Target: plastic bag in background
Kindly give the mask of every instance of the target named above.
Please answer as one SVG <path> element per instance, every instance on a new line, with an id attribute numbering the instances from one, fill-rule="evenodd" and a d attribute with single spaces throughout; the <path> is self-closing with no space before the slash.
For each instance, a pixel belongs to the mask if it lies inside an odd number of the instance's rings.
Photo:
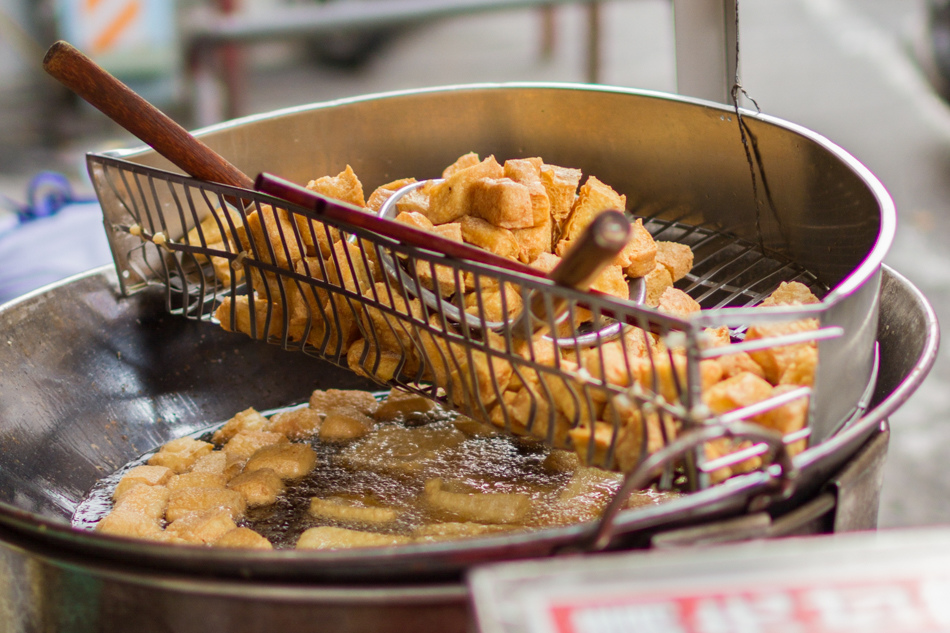
<path id="1" fill-rule="evenodd" d="M 9 199 L 1 200 L 13 212 L 5 216 L 0 215 L 0 303 L 6 302 L 35 289 L 78 273 L 113 262 L 104 228 L 101 208 L 94 197 L 75 196 L 69 182 L 62 174 L 43 172 L 33 178 L 28 188 L 26 205 L 19 205 Z"/>

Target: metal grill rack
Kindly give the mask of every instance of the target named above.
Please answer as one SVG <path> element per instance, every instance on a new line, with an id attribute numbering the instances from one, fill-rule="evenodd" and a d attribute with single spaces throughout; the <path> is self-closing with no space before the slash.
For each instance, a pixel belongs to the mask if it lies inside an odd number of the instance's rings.
<path id="1" fill-rule="evenodd" d="M 547 280 L 415 248 L 349 224 L 322 220 L 312 211 L 253 191 L 217 185 L 99 155 L 90 155 L 87 162 L 100 200 L 123 292 L 129 293 L 150 283 L 165 286 L 167 311 L 189 318 L 214 322 L 287 349 L 323 358 L 385 384 L 421 393 L 469 417 L 496 424 L 512 433 L 541 438 L 556 446 L 573 447 L 589 463 L 630 472 L 640 466 L 662 464 L 661 486 L 678 481 L 691 490 L 707 487 L 724 473 L 769 465 L 785 446 L 808 438 L 808 427 L 772 442 L 763 441 L 762 427 L 750 436 L 745 422 L 771 409 L 810 397 L 821 381 L 716 417 L 703 403 L 703 362 L 724 355 L 843 336 L 842 327 L 826 326 L 796 334 L 741 342 L 746 326 L 814 318 L 821 324 L 826 305 L 750 308 L 784 281 L 799 280 L 821 296 L 825 290 L 807 270 L 717 228 L 646 217 L 644 225 L 659 239 L 690 244 L 696 256 L 692 272 L 677 284 L 708 309 L 685 320 L 616 298 L 559 287 Z M 577 344 L 557 350 L 516 327 L 518 305 L 528 305 L 533 293 L 540 293 L 547 308 L 546 329 Z M 472 313 L 483 327 L 461 326 L 437 302 L 431 306 L 417 299 L 425 288 L 438 290 L 460 310 Z M 214 246 L 201 223 L 217 209 L 226 209 L 213 226 L 231 245 Z M 624 324 L 618 337 L 597 336 L 583 346 L 578 338 L 612 321 Z M 706 328 L 728 327 L 733 344 L 711 346 Z M 378 265 L 387 256 L 407 273 L 399 284 Z M 322 257 L 302 258 L 309 244 L 321 242 L 338 245 Z M 488 332 L 493 310 L 506 316 L 501 330 Z M 718 455 L 710 455 L 707 448 L 720 439 L 729 445 Z M 812 404 L 809 419 L 822 415 Z M 684 445 L 691 431 L 698 439 Z"/>

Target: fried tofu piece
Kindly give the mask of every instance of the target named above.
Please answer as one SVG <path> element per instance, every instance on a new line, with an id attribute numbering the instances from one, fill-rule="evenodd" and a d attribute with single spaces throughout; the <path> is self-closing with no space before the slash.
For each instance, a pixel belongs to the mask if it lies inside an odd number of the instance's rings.
<path id="1" fill-rule="evenodd" d="M 435 402 L 423 396 L 394 387 L 372 415 L 376 420 L 382 422 L 391 422 L 401 420 L 414 413 L 423 413 L 433 410 L 436 406 Z"/>
<path id="2" fill-rule="evenodd" d="M 216 547 L 270 550 L 274 548 L 268 539 L 251 529 L 246 527 L 236 527 L 226 533 L 212 544 Z"/>
<path id="3" fill-rule="evenodd" d="M 321 390 L 313 390 L 309 400 L 309 407 L 314 410 L 325 415 L 335 409 L 340 408 L 353 408 L 365 415 L 372 415 L 379 405 L 373 394 L 362 390 L 341 390 L 335 389 Z"/>
<path id="4" fill-rule="evenodd" d="M 395 221 L 412 226 L 421 230 L 432 231 L 436 226 L 424 215 L 422 213 L 409 211 L 404 211 L 395 216 Z"/>
<path id="5" fill-rule="evenodd" d="M 503 169 L 492 155 L 479 163 L 452 171 L 448 177 L 442 182 L 434 185 L 430 188 L 428 197 L 429 201 L 428 208 L 423 212 L 436 225 L 452 222 L 471 213 L 473 186 L 482 179 L 497 179 L 503 177 Z"/>
<path id="6" fill-rule="evenodd" d="M 212 441 L 217 444 L 221 444 L 229 440 L 240 431 L 261 431 L 267 426 L 268 420 L 255 409 L 250 407 L 236 414 L 214 433 L 212 437 Z"/>
<path id="7" fill-rule="evenodd" d="M 214 448 L 213 444 L 185 437 L 172 440 L 163 445 L 160 450 L 149 458 L 148 464 L 152 466 L 164 466 L 170 469 L 173 473 L 178 474 L 188 471 L 197 459 L 211 452 Z"/>
<path id="8" fill-rule="evenodd" d="M 474 182 L 470 187 L 470 214 L 485 220 L 493 225 L 510 229 L 532 228 L 535 224 L 530 188 L 507 178 L 492 179 L 483 178 Z"/>
<path id="9" fill-rule="evenodd" d="M 345 169 L 335 176 L 324 176 L 308 182 L 305 188 L 316 193 L 360 207 L 366 207 L 362 185 L 350 165 L 346 165 Z"/>
<path id="10" fill-rule="evenodd" d="M 141 484 L 149 486 L 160 486 L 166 484 L 174 473 L 168 468 L 164 466 L 150 465 L 141 465 L 133 468 L 123 475 L 113 492 L 112 498 L 116 501 L 120 500 L 123 495 L 134 486 Z"/>
<path id="11" fill-rule="evenodd" d="M 427 504 L 435 513 L 465 522 L 475 522 L 491 524 L 522 524 L 531 510 L 530 496 L 522 493 L 484 493 L 454 492 L 446 490 L 442 480 L 437 478 L 425 482 L 425 499 Z"/>
<path id="12" fill-rule="evenodd" d="M 669 402 L 674 402 L 679 400 L 681 390 L 685 389 L 687 384 L 686 368 L 687 362 L 683 353 L 675 352 L 671 354 L 657 350 L 652 358 L 642 358 L 631 364 L 635 379 L 643 387 L 661 395 Z M 722 367 L 713 359 L 703 359 L 699 364 L 701 387 L 703 393 L 722 379 Z"/>
<path id="13" fill-rule="evenodd" d="M 779 286 L 771 295 L 761 302 L 760 306 L 766 307 L 770 306 L 789 305 L 803 305 L 820 303 L 820 300 L 812 293 L 808 287 L 799 282 L 782 282 Z"/>
<path id="14" fill-rule="evenodd" d="M 132 512 L 112 511 L 98 522 L 95 527 L 96 531 L 105 534 L 130 538 L 151 539 L 160 538 L 163 530 L 158 520 L 139 513 Z"/>
<path id="15" fill-rule="evenodd" d="M 250 458 L 256 451 L 265 446 L 276 444 L 289 444 L 289 440 L 284 436 L 277 433 L 262 431 L 243 431 L 238 433 L 233 437 L 223 446 L 222 451 L 237 458 L 246 459 Z"/>
<path id="16" fill-rule="evenodd" d="M 694 256 L 692 249 L 687 245 L 674 242 L 664 241 L 655 241 L 656 251 L 656 262 L 664 267 L 669 271 L 674 282 L 683 278 L 689 273 L 693 266 Z"/>
<path id="17" fill-rule="evenodd" d="M 173 522 L 190 514 L 199 514 L 210 510 L 219 509 L 227 510 L 232 520 L 240 518 L 244 514 L 246 507 L 246 502 L 243 495 L 237 491 L 224 488 L 183 488 L 171 492 L 168 501 L 165 513 L 166 521 Z"/>
<path id="18" fill-rule="evenodd" d="M 711 386 L 703 392 L 703 401 L 711 409 L 714 414 L 718 415 L 760 402 L 770 397 L 773 388 L 766 380 L 750 372 L 744 372 Z"/>
<path id="19" fill-rule="evenodd" d="M 444 297 L 451 297 L 462 285 L 461 271 L 456 282 L 456 271 L 451 267 L 441 264 L 424 260 L 417 260 L 415 267 L 417 277 L 420 285 Z"/>
<path id="20" fill-rule="evenodd" d="M 596 468 L 583 466 L 578 468 L 558 494 L 556 512 L 553 513 L 557 524 L 567 524 L 585 522 L 598 518 L 622 482 L 622 474 Z"/>
<path id="21" fill-rule="evenodd" d="M 802 397 L 768 411 L 755 417 L 753 421 L 773 430 L 780 432 L 783 436 L 804 429 L 807 423 L 809 401 L 807 397 Z M 787 446 L 788 453 L 793 456 L 803 451 L 807 446 L 807 439 L 802 439 Z M 771 397 L 776 397 L 799 388 L 794 385 L 778 385 L 772 389 Z"/>
<path id="22" fill-rule="evenodd" d="M 329 526 L 321 526 L 308 529 L 298 539 L 295 549 L 341 549 L 357 547 L 379 547 L 392 546 L 411 543 L 411 538 L 402 535 L 373 533 Z"/>
<path id="23" fill-rule="evenodd" d="M 289 320 L 285 325 L 283 308 L 278 304 L 269 302 L 264 299 L 255 297 L 252 304 L 247 295 L 242 294 L 235 297 L 224 297 L 214 314 L 223 329 L 230 332 L 240 332 L 260 341 L 272 337 L 281 338 L 286 330 L 289 341 L 300 341 L 306 324 L 306 320 L 301 321 Z"/>
<path id="24" fill-rule="evenodd" d="M 358 339 L 350 347 L 347 353 L 347 364 L 350 369 L 359 375 L 369 378 L 373 378 L 383 382 L 387 382 L 395 378 L 399 372 L 401 366 L 405 368 L 404 357 L 401 353 L 385 350 L 380 351 L 376 345 L 368 343 L 365 339 Z"/>
<path id="25" fill-rule="evenodd" d="M 171 494 L 168 488 L 159 485 L 153 486 L 139 484 L 128 490 L 115 504 L 114 511 L 121 512 L 130 512 L 140 514 L 159 521 L 164 515 Z"/>
<path id="26" fill-rule="evenodd" d="M 491 290 L 480 293 L 472 293 L 465 296 L 466 312 L 478 316 L 483 316 L 488 321 L 497 322 L 515 318 L 521 311 L 524 304 L 521 295 L 511 284 L 505 283 L 504 303 L 501 291 Z"/>
<path id="27" fill-rule="evenodd" d="M 551 251 L 553 236 L 553 224 L 551 219 L 548 215 L 541 223 L 536 226 L 520 229 L 513 229 L 512 233 L 515 240 L 519 244 L 518 259 L 524 263 L 532 263 L 540 254 Z"/>
<path id="28" fill-rule="evenodd" d="M 622 269 L 618 264 L 606 266 L 599 276 L 591 285 L 591 289 L 599 291 L 609 295 L 624 299 L 629 299 L 629 285 L 624 277 Z"/>
<path id="29" fill-rule="evenodd" d="M 729 378 L 744 372 L 750 372 L 760 377 L 765 378 L 764 370 L 745 352 L 735 352 L 721 355 L 715 358 L 722 368 L 724 378 Z M 724 326 L 716 329 L 707 328 L 704 332 L 706 339 L 703 348 L 727 348 L 732 344 L 728 328 Z"/>
<path id="30" fill-rule="evenodd" d="M 274 444 L 260 448 L 249 458 L 244 468 L 244 473 L 250 473 L 260 469 L 271 469 L 284 480 L 299 479 L 312 471 L 317 463 L 317 456 L 311 445 L 300 443 L 290 443 L 286 444 Z"/>
<path id="31" fill-rule="evenodd" d="M 386 424 L 379 427 L 374 434 L 343 449 L 338 458 L 340 464 L 352 470 L 375 472 L 393 476 L 403 476 L 416 477 L 445 452 L 457 448 L 467 437 L 453 426 L 437 425 L 427 425 L 416 427 L 408 427 Z"/>
<path id="32" fill-rule="evenodd" d="M 251 257 L 259 261 L 286 269 L 293 269 L 293 264 L 303 256 L 305 243 L 297 233 L 296 226 L 287 210 L 266 205 L 259 205 L 259 207 L 247 215 L 246 226 L 238 227 L 238 236 L 242 246 L 249 251 Z"/>
<path id="33" fill-rule="evenodd" d="M 204 511 L 185 515 L 171 522 L 166 528 L 167 533 L 188 543 L 210 545 L 232 530 L 237 528 L 232 515 L 227 509 L 213 508 Z"/>
<path id="34" fill-rule="evenodd" d="M 431 194 L 431 190 L 435 185 L 428 181 L 419 187 L 408 192 L 399 198 L 395 205 L 397 214 L 406 213 L 419 213 L 428 217 L 430 216 Z"/>
<path id="35" fill-rule="evenodd" d="M 413 531 L 412 535 L 414 539 L 424 542 L 436 542 L 464 538 L 470 538 L 508 532 L 516 528 L 516 526 L 499 524 L 489 525 L 472 522 L 442 522 L 428 524 L 420 526 Z"/>
<path id="36" fill-rule="evenodd" d="M 548 393 L 553 394 L 563 381 L 542 376 L 532 388 L 522 388 L 516 391 L 504 391 L 502 401 L 491 410 L 489 420 L 494 426 L 516 435 L 530 436 L 548 441 L 555 446 L 565 446 L 570 428 L 570 421 L 563 413 L 550 407 L 550 398 L 539 385 L 543 382 L 550 387 Z"/>
<path id="37" fill-rule="evenodd" d="M 473 152 L 470 152 L 461 156 L 443 170 L 442 174 L 442 178 L 445 179 L 449 178 L 456 173 L 464 169 L 478 165 L 481 161 L 477 153 Z"/>
<path id="38" fill-rule="evenodd" d="M 171 477 L 168 482 L 167 487 L 169 491 L 192 487 L 219 488 L 224 488 L 227 482 L 227 478 L 223 473 L 201 472 L 193 472 L 184 473 Z"/>
<path id="39" fill-rule="evenodd" d="M 512 259 L 518 257 L 521 247 L 512 232 L 508 229 L 496 226 L 478 217 L 472 216 L 463 216 L 460 221 L 461 234 L 464 241 L 498 255 Z"/>
<path id="40" fill-rule="evenodd" d="M 672 287 L 673 283 L 672 277 L 668 269 L 658 264 L 653 270 L 644 277 L 644 281 L 646 288 L 644 303 L 648 306 L 655 307 L 659 305 L 660 298 L 667 288 Z"/>
<path id="41" fill-rule="evenodd" d="M 660 296 L 657 305 L 657 309 L 668 314 L 679 317 L 684 318 L 701 310 L 701 306 L 687 294 L 683 291 L 673 287 L 667 287 Z"/>
<path id="42" fill-rule="evenodd" d="M 547 192 L 551 207 L 551 216 L 554 223 L 554 239 L 560 239 L 564 224 L 571 212 L 577 196 L 577 191 L 582 175 L 581 170 L 545 164 L 540 169 L 541 181 Z"/>
<path id="43" fill-rule="evenodd" d="M 650 273 L 660 261 L 659 246 L 647 229 L 643 226 L 642 219 L 638 217 L 632 224 L 631 238 L 617 259 L 616 263 L 620 264 L 626 274 L 632 278 L 642 277 Z M 689 251 L 689 267 L 687 271 L 692 268 L 692 251 Z M 679 278 L 674 275 L 674 281 Z"/>
<path id="44" fill-rule="evenodd" d="M 818 351 L 816 346 L 804 345 L 797 348 L 782 372 L 778 382 L 779 385 L 814 386 L 818 357 Z"/>
<path id="45" fill-rule="evenodd" d="M 433 227 L 432 232 L 437 235 L 446 239 L 458 242 L 464 242 L 460 224 L 459 222 L 452 222 Z"/>
<path id="46" fill-rule="evenodd" d="M 319 436 L 322 441 L 330 442 L 347 441 L 363 437 L 373 430 L 374 422 L 370 417 L 354 408 L 348 407 L 337 407 L 327 414 L 320 428 Z"/>
<path id="47" fill-rule="evenodd" d="M 596 216 L 608 210 L 625 211 L 626 197 L 619 194 L 610 187 L 593 176 L 589 176 L 586 182 L 580 189 L 569 216 L 565 222 L 561 238 L 568 240 L 574 240 L 580 237 L 583 232 Z"/>
<path id="48" fill-rule="evenodd" d="M 512 159 L 506 160 L 503 166 L 503 176 L 522 184 L 528 185 L 541 182 L 541 168 L 543 164 L 543 160 L 539 157 L 530 157 L 532 158 Z"/>
<path id="49" fill-rule="evenodd" d="M 215 451 L 198 459 L 195 463 L 191 470 L 192 473 L 203 472 L 221 474 L 228 480 L 239 474 L 242 469 L 246 459 L 226 453 L 222 451 Z"/>
<path id="50" fill-rule="evenodd" d="M 237 227 L 243 225 L 243 219 L 238 211 L 229 207 L 224 208 L 214 208 L 210 214 L 188 232 L 185 241 L 188 244 L 214 250 L 237 253 L 241 250 L 238 246 Z M 203 254 L 198 253 L 193 256 L 200 264 L 208 260 L 212 264 L 215 275 L 220 282 L 225 285 L 230 285 L 233 275 L 235 282 L 241 282 L 244 274 L 242 269 L 232 270 L 229 258 L 215 256 L 207 257 Z"/>
<path id="51" fill-rule="evenodd" d="M 418 368 L 415 356 L 415 345 L 411 338 L 412 325 L 406 321 L 423 322 L 423 312 L 422 303 L 417 299 L 407 300 L 396 290 L 381 281 L 375 285 L 373 293 L 367 293 L 367 298 L 376 302 L 381 306 L 392 309 L 394 314 L 373 305 L 366 305 L 361 315 L 365 337 L 371 344 L 378 344 L 381 349 L 399 353 L 407 358 L 407 367 L 404 371 L 411 374 L 415 372 Z"/>
<path id="52" fill-rule="evenodd" d="M 232 479 L 228 484 L 228 488 L 239 492 L 245 500 L 248 507 L 257 507 L 269 505 L 275 503 L 279 495 L 283 493 L 285 488 L 282 478 L 275 472 L 268 468 L 259 468 L 249 472 L 243 472 Z"/>
<path id="53" fill-rule="evenodd" d="M 817 344 L 813 341 L 802 343 L 772 347 L 761 350 L 754 350 L 749 352 L 750 356 L 761 366 L 768 381 L 773 384 L 778 384 L 784 374 L 799 358 L 799 353 L 803 347 L 813 347 Z M 751 341 L 765 339 L 791 334 L 807 332 L 816 330 L 818 326 L 817 319 L 804 319 L 796 321 L 781 323 L 757 324 L 751 325 L 748 329 L 744 340 Z M 802 360 L 813 359 L 817 363 L 817 357 L 809 355 Z M 799 375 L 805 374 L 802 370 L 798 370 Z"/>
<path id="54" fill-rule="evenodd" d="M 374 213 L 378 212 L 387 199 L 391 197 L 395 192 L 404 187 L 417 182 L 415 178 L 402 178 L 380 186 L 374 190 L 366 201 L 366 208 Z"/>
<path id="55" fill-rule="evenodd" d="M 304 407 L 278 413 L 272 416 L 262 430 L 281 434 L 292 440 L 298 440 L 310 438 L 317 434 L 323 418 L 322 414 L 315 410 L 308 407 Z"/>
<path id="56" fill-rule="evenodd" d="M 340 497 L 331 497 L 324 499 L 317 497 L 312 497 L 309 511 L 310 515 L 319 519 L 351 523 L 367 524 L 379 526 L 389 524 L 399 518 L 401 512 L 393 508 L 365 505 L 352 500 Z"/>

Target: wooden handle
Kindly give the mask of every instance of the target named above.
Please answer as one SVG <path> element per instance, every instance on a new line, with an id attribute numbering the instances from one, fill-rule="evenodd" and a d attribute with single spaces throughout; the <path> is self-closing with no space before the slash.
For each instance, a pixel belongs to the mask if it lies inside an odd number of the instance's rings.
<path id="1" fill-rule="evenodd" d="M 188 132 L 175 122 L 67 42 L 58 41 L 49 48 L 43 60 L 44 69 L 52 76 L 187 173 L 195 178 L 248 189 L 253 188 L 253 180 Z"/>
<path id="2" fill-rule="evenodd" d="M 580 290 L 586 290 L 596 280 L 607 265 L 611 264 L 625 247 L 630 239 L 632 228 L 629 220 L 620 211 L 605 211 L 595 218 L 571 247 L 558 264 L 551 272 L 549 277 L 558 284 Z"/>

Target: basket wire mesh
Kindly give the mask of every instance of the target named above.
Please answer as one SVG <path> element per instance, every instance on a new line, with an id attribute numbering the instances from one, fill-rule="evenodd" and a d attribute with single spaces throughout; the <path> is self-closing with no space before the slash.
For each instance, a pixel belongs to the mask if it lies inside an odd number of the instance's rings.
<path id="1" fill-rule="evenodd" d="M 191 319 L 213 322 L 283 348 L 322 358 L 383 384 L 423 394 L 464 415 L 577 452 L 589 464 L 630 472 L 689 430 L 736 424 L 734 437 L 701 443 L 681 461 L 664 463 L 659 485 L 701 489 L 730 475 L 767 465 L 774 457 L 772 449 L 761 441 L 740 441 L 742 428 L 771 411 L 793 406 L 806 410 L 814 387 L 806 385 L 777 391 L 773 396 L 716 415 L 703 401 L 710 363 L 725 356 L 803 344 L 843 335 L 840 327 L 809 327 L 790 333 L 742 341 L 747 328 L 757 324 L 801 322 L 821 323 L 823 304 L 753 309 L 783 281 L 800 281 L 820 297 L 826 290 L 806 269 L 728 234 L 725 227 L 697 226 L 667 213 L 641 216 L 654 238 L 688 244 L 696 255 L 692 271 L 676 285 L 700 303 L 705 310 L 683 319 L 633 302 L 559 286 L 545 278 L 526 275 L 408 245 L 346 223 L 322 219 L 314 211 L 253 191 L 214 184 L 91 153 L 87 162 L 99 197 L 124 294 L 155 283 L 164 287 L 167 311 Z M 575 344 L 559 347 L 532 335 L 516 317 L 538 292 L 547 308 L 544 329 Z M 460 312 L 473 315 L 480 328 L 452 316 L 442 302 L 420 302 L 424 290 L 438 293 Z M 781 438 L 786 447 L 805 445 L 808 423 Z M 621 323 L 615 336 L 588 336 L 609 323 Z M 381 261 L 397 262 L 401 275 L 387 274 Z M 709 334 L 716 328 L 729 334 L 726 342 Z M 499 321 L 505 325 L 493 332 L 484 325 Z"/>

